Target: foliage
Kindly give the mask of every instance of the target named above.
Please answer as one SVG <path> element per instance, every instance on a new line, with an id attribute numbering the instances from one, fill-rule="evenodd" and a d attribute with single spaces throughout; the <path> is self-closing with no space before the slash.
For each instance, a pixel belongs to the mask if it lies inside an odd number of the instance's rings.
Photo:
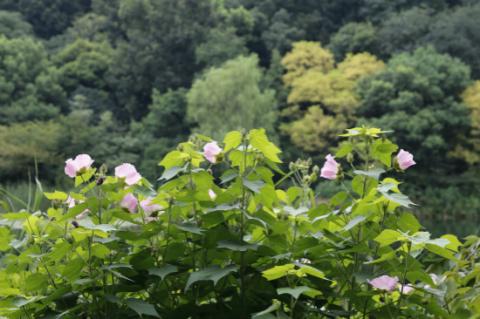
<path id="1" fill-rule="evenodd" d="M 464 142 L 463 145 L 457 145 L 455 153 L 465 159 L 469 164 L 476 164 L 480 162 L 480 81 L 476 81 L 464 90 L 461 96 L 463 102 L 468 108 L 470 113 L 471 125 L 470 133 L 468 137 Z"/>
<path id="2" fill-rule="evenodd" d="M 30 38 L 8 39 L 4 37 L 0 37 L 0 55 L 2 58 L 0 61 L 0 102 L 2 105 L 0 109 L 0 123 L 4 124 L 14 122 L 18 122 L 30 120 L 45 120 L 50 119 L 58 114 L 64 103 L 64 93 L 59 83 L 58 71 L 53 67 L 47 57 L 47 53 L 41 43 Z"/>
<path id="3" fill-rule="evenodd" d="M 310 68 L 306 68 L 300 71 L 292 67 L 294 66 L 306 67 L 306 57 L 300 43 L 282 60 L 287 71 L 284 79 L 291 88 L 287 101 L 292 107 L 283 112 L 294 119 L 291 124 L 285 124 L 281 127 L 291 138 L 293 143 L 301 149 L 310 152 L 322 152 L 331 140 L 353 123 L 355 111 L 360 103 L 355 92 L 356 83 L 363 77 L 376 73 L 384 68 L 384 63 L 367 53 L 348 54 L 344 61 L 340 62 L 336 67 L 332 66 L 328 68 L 318 67 L 312 63 Z M 322 60 L 324 55 L 331 57 L 331 53 L 316 44 L 317 53 L 319 56 L 314 57 L 309 61 Z M 303 112 L 303 108 L 308 108 Z"/>
<path id="4" fill-rule="evenodd" d="M 377 44 L 376 33 L 377 32 L 374 26 L 370 23 L 348 23 L 338 30 L 331 38 L 328 47 L 334 54 L 337 60 L 343 60 L 348 53 L 357 53 L 368 52 L 375 53 Z"/>
<path id="5" fill-rule="evenodd" d="M 290 172 L 281 172 L 280 150 L 267 137 L 264 129 L 254 129 L 245 134 L 235 130 L 226 134 L 216 166 L 206 161 L 200 150 L 210 138 L 202 135 L 194 137 L 166 155 L 159 164 L 165 169 L 157 190 L 144 178 L 132 184 L 117 176 L 110 176 L 104 168 L 86 167 L 76 174 L 74 188 L 68 192 L 56 191 L 44 194 L 53 204 L 46 212 L 19 212 L 3 214 L 0 241 L 1 260 L 0 315 L 11 318 L 62 316 L 67 318 L 90 317 L 161 318 L 193 317 L 274 318 L 370 317 L 381 318 L 440 318 L 477 317 L 480 294 L 478 287 L 478 237 L 468 237 L 464 245 L 452 234 L 431 238 L 410 210 L 415 206 L 398 188 L 395 157 L 396 148 L 379 129 L 361 127 L 348 130 L 344 135 L 347 139 L 337 154 L 342 162 L 338 180 L 346 188 L 331 198 L 318 202 L 311 187 L 318 176 L 318 167 L 302 159 L 289 165 Z M 373 278 L 386 275 L 399 284 L 387 290 L 378 289 Z M 134 206 L 124 206 L 125 198 L 133 199 Z M 292 183 L 290 187 L 282 187 L 289 178 Z"/>
<path id="6" fill-rule="evenodd" d="M 13 38 L 25 36 L 28 36 L 32 34 L 32 28 L 30 24 L 24 20 L 21 14 L 17 12 L 5 11 L 0 11 L 0 33 L 8 38 Z"/>
<path id="7" fill-rule="evenodd" d="M 20 174 L 24 174 L 28 169 L 38 165 L 42 166 L 47 164 L 50 165 L 59 162 L 57 156 L 56 151 L 59 147 L 62 136 L 62 126 L 58 123 L 51 121 L 47 122 L 32 122 L 18 123 L 7 126 L 4 125 L 0 126 L 0 166 L 2 179 Z"/>
<path id="8" fill-rule="evenodd" d="M 241 57 L 228 61 L 219 68 L 212 68 L 203 76 L 195 81 L 187 96 L 188 102 L 187 112 L 189 119 L 198 125 L 198 130 L 209 134 L 218 137 L 230 130 L 244 128 L 249 129 L 263 125 L 269 132 L 273 131 L 275 119 L 275 108 L 274 91 L 261 89 L 260 84 L 264 76 L 263 72 L 258 66 L 258 58 L 254 56 Z"/>
<path id="9" fill-rule="evenodd" d="M 362 103 L 358 110 L 359 115 L 365 118 L 365 122 L 380 124 L 389 127 L 397 133 L 397 141 L 409 149 L 414 151 L 421 162 L 430 164 L 422 168 L 425 172 L 431 169 L 448 169 L 449 162 L 445 155 L 453 151 L 460 141 L 462 135 L 468 133 L 470 124 L 467 107 L 461 102 L 459 97 L 469 82 L 469 69 L 462 62 L 447 55 L 440 54 L 430 47 L 417 49 L 413 54 L 401 54 L 390 60 L 385 70 L 360 82 L 358 90 Z"/>

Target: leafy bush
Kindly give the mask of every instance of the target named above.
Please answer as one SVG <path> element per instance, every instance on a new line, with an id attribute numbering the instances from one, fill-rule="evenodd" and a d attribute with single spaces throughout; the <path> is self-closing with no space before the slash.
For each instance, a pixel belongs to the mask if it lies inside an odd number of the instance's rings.
<path id="1" fill-rule="evenodd" d="M 128 163 L 115 167 L 115 176 L 108 175 L 104 167 L 94 168 L 92 159 L 84 153 L 66 162 L 65 173 L 75 179 L 75 188 L 68 193 L 59 191 L 44 194 L 53 204 L 47 211 L 3 213 L 0 241 L 1 260 L 0 281 L 0 315 L 9 318 L 265 318 L 475 318 L 480 314 L 478 280 L 478 238 L 469 236 L 464 247 L 453 234 L 432 239 L 409 210 L 414 205 L 399 189 L 400 182 L 391 177 L 415 164 L 412 155 L 396 147 L 380 129 L 357 128 L 349 130 L 336 155 L 342 165 L 329 155 L 320 175 L 345 188 L 327 201 L 319 201 L 311 187 L 321 170 L 308 161 L 298 161 L 289 165 L 289 173 L 281 170 L 280 150 L 268 140 L 264 130 L 228 133 L 221 145 L 204 136 L 195 136 L 166 155 L 160 164 L 165 169 L 157 190 Z"/>

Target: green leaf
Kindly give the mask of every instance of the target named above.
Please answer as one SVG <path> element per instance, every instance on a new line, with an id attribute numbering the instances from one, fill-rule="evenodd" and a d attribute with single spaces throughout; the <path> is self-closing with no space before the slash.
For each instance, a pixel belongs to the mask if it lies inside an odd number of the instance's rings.
<path id="1" fill-rule="evenodd" d="M 353 151 L 353 144 L 349 142 L 345 142 L 341 143 L 335 154 L 336 157 L 338 158 L 342 158 L 344 157 Z"/>
<path id="2" fill-rule="evenodd" d="M 190 156 L 186 153 L 181 152 L 177 150 L 175 150 L 168 153 L 159 164 L 161 166 L 165 167 L 166 170 L 170 169 L 174 167 L 182 167 L 185 163 L 185 162 L 189 157 Z"/>
<path id="3" fill-rule="evenodd" d="M 126 305 L 131 309 L 137 313 L 140 317 L 143 317 L 143 315 L 151 316 L 155 317 L 160 318 L 160 316 L 157 312 L 154 306 L 144 301 L 139 299 L 135 299 L 131 298 L 126 301 Z"/>
<path id="4" fill-rule="evenodd" d="M 250 190 L 255 193 L 260 193 L 260 189 L 266 184 L 263 181 L 259 180 L 252 181 L 244 178 L 243 181 L 243 185 Z"/>
<path id="5" fill-rule="evenodd" d="M 414 233 L 420 230 L 421 226 L 419 222 L 415 216 L 411 213 L 403 213 L 398 219 L 397 223 L 400 230 L 404 231 L 402 232 L 407 232 Z"/>
<path id="6" fill-rule="evenodd" d="M 269 141 L 267 137 L 264 129 L 254 129 L 249 132 L 249 140 L 251 145 L 262 153 L 265 157 L 273 162 L 278 163 L 283 162 L 279 159 L 278 154 L 281 153 L 281 150 L 271 142 Z"/>
<path id="7" fill-rule="evenodd" d="M 6 251 L 10 249 L 11 233 L 9 229 L 4 227 L 1 227 L 0 230 L 0 251 Z"/>
<path id="8" fill-rule="evenodd" d="M 25 289 L 30 292 L 37 291 L 44 289 L 49 286 L 48 285 L 48 276 L 45 274 L 38 273 L 34 273 L 30 275 L 25 279 Z"/>
<path id="9" fill-rule="evenodd" d="M 269 307 L 262 311 L 252 314 L 252 319 L 263 319 L 267 317 L 265 316 L 279 309 L 281 305 L 281 303 L 277 300 L 273 300 L 273 303 Z"/>
<path id="10" fill-rule="evenodd" d="M 152 275 L 160 277 L 163 281 L 165 278 L 165 277 L 169 275 L 178 271 L 178 268 L 175 266 L 168 264 L 166 264 L 159 268 L 152 268 L 148 269 L 149 274 Z"/>
<path id="11" fill-rule="evenodd" d="M 344 228 L 344 231 L 348 231 L 355 227 L 357 225 L 365 220 L 367 218 L 364 216 L 361 215 L 357 216 L 351 220 L 349 222 Z"/>
<path id="12" fill-rule="evenodd" d="M 373 179 L 379 180 L 380 175 L 386 171 L 384 169 L 376 168 L 377 169 L 367 170 L 369 171 L 359 170 L 353 170 L 354 174 L 359 175 L 370 177 L 375 178 Z"/>
<path id="13" fill-rule="evenodd" d="M 384 198 L 388 200 L 398 204 L 404 207 L 409 208 L 416 205 L 416 204 L 411 201 L 406 195 L 399 193 L 390 193 L 383 191 L 379 188 L 378 190 L 380 191 Z"/>
<path id="14" fill-rule="evenodd" d="M 286 264 L 279 266 L 275 266 L 262 272 L 262 276 L 265 278 L 269 281 L 271 281 L 286 276 L 289 272 L 289 271 L 294 269 L 296 265 L 292 264 Z"/>
<path id="15" fill-rule="evenodd" d="M 167 181 L 171 179 L 177 175 L 178 173 L 186 171 L 184 167 L 177 167 L 175 166 L 165 170 L 159 180 L 165 180 Z"/>
<path id="16" fill-rule="evenodd" d="M 98 258 L 103 259 L 104 259 L 110 254 L 110 250 L 104 245 L 103 244 L 95 243 L 94 245 L 93 243 L 91 250 L 92 250 L 92 254 Z"/>
<path id="17" fill-rule="evenodd" d="M 223 248 L 228 249 L 234 251 L 240 251 L 244 252 L 248 250 L 255 250 L 259 249 L 257 244 L 243 243 L 238 243 L 230 241 L 224 240 L 220 241 L 219 240 L 217 247 L 219 248 Z"/>
<path id="18" fill-rule="evenodd" d="M 188 290 L 191 285 L 199 281 L 213 281 L 214 287 L 219 280 L 233 272 L 236 272 L 239 268 L 235 265 L 231 265 L 221 269 L 218 265 L 213 265 L 201 270 L 191 273 L 189 277 L 186 285 L 185 290 Z"/>
<path id="19" fill-rule="evenodd" d="M 302 264 L 297 264 L 297 265 L 302 271 L 302 272 L 306 274 L 320 279 L 324 279 L 325 278 L 325 274 L 321 271 L 318 269 L 308 265 Z"/>
<path id="20" fill-rule="evenodd" d="M 65 256 L 66 256 L 69 251 L 71 251 L 71 244 L 65 241 L 61 241 L 56 244 L 55 245 L 52 249 L 52 250 L 48 255 L 49 260 L 53 261 L 57 261 L 61 259 Z"/>
<path id="21" fill-rule="evenodd" d="M 306 286 L 297 286 L 299 287 L 292 288 L 288 287 L 280 288 L 277 289 L 277 294 L 281 295 L 282 294 L 288 294 L 295 298 L 296 299 L 298 299 L 301 294 L 308 294 L 310 298 L 321 294 L 321 292 L 319 291 Z"/>
<path id="22" fill-rule="evenodd" d="M 179 229 L 190 233 L 201 235 L 204 230 L 192 223 L 184 223 L 180 224 L 176 224 L 175 226 Z"/>
<path id="23" fill-rule="evenodd" d="M 224 152 L 228 152 L 228 151 L 237 147 L 241 144 L 242 140 L 242 134 L 238 131 L 232 131 L 228 133 L 227 133 L 224 139 Z"/>
<path id="24" fill-rule="evenodd" d="M 70 281 L 73 281 L 79 277 L 80 277 L 81 273 L 82 270 L 85 264 L 85 262 L 80 258 L 76 258 L 71 260 L 70 260 L 66 266 L 64 268 L 62 272 L 62 275 Z"/>
<path id="25" fill-rule="evenodd" d="M 380 247 L 388 246 L 389 245 L 404 238 L 402 234 L 397 231 L 389 229 L 384 229 L 374 240 L 380 244 Z"/>
<path id="26" fill-rule="evenodd" d="M 66 201 L 69 195 L 63 192 L 57 191 L 55 191 L 50 193 L 46 192 L 44 194 L 47 199 L 50 200 Z"/>
<path id="27" fill-rule="evenodd" d="M 391 166 L 392 154 L 394 152 L 398 149 L 398 146 L 394 144 L 390 141 L 386 139 L 378 139 L 372 144 L 371 153 L 371 154 L 373 158 L 378 160 L 388 167 L 390 167 Z"/>

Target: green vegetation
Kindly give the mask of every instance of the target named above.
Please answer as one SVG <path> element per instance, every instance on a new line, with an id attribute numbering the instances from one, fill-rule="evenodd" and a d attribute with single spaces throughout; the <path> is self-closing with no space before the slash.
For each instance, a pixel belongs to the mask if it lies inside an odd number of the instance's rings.
<path id="1" fill-rule="evenodd" d="M 417 187 L 429 189 L 440 198 L 463 197 L 449 215 L 477 214 L 480 208 L 473 199 L 479 190 L 480 140 L 480 80 L 480 4 L 473 0 L 390 1 L 386 0 L 337 1 L 249 0 L 0 0 L 0 176 L 2 185 L 28 182 L 28 171 L 36 172 L 43 183 L 52 186 L 65 184 L 61 171 L 63 159 L 85 151 L 111 167 L 123 162 L 133 162 L 152 180 L 163 172 L 154 161 L 195 131 L 217 137 L 232 129 L 264 127 L 282 147 L 288 160 L 294 160 L 299 156 L 320 159 L 345 128 L 365 124 L 381 126 L 395 131 L 395 141 L 417 155 L 418 165 L 415 175 Z M 427 216 L 447 206 L 415 192 L 416 199 Z"/>
<path id="2" fill-rule="evenodd" d="M 469 236 L 462 242 L 453 234 L 433 236 L 423 228 L 411 210 L 415 205 L 401 190 L 399 174 L 406 176 L 416 169 L 413 155 L 402 150 L 387 138 L 392 136 L 377 128 L 359 127 L 347 131 L 335 158 L 329 154 L 321 169 L 310 160 L 291 162 L 285 173 L 280 149 L 268 139 L 264 129 L 228 132 L 220 143 L 202 135 L 195 135 L 168 153 L 159 163 L 165 170 L 156 189 L 130 163 L 117 166 L 112 174 L 84 153 L 66 162 L 65 172 L 70 178 L 70 191 L 36 192 L 50 200 L 50 205 L 46 211 L 35 209 L 35 204 L 27 206 L 31 211 L 23 210 L 2 214 L 0 221 L 0 317 L 12 319 L 47 318 L 182 318 L 201 319 L 222 318 L 245 319 L 398 318 L 476 318 L 480 316 L 479 237 Z M 324 178 L 320 185 L 342 185 L 342 190 L 320 202 L 311 186 Z"/>

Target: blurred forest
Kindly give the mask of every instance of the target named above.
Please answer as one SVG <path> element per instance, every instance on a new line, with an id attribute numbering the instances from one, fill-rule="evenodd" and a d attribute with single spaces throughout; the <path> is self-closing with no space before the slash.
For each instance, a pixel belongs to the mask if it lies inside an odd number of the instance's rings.
<path id="1" fill-rule="evenodd" d="M 426 215 L 444 216 L 448 214 L 471 215 L 480 212 L 480 81 L 480 14 L 480 2 L 473 0 L 160 0 L 0 0 L 0 183 L 11 189 L 19 188 L 37 172 L 42 183 L 57 185 L 63 182 L 63 162 L 67 158 L 86 151 L 99 163 L 105 162 L 111 167 L 122 162 L 133 162 L 145 176 L 153 180 L 161 174 L 157 162 L 167 151 L 196 131 L 219 137 L 229 129 L 265 127 L 286 150 L 285 160 L 293 160 L 300 156 L 320 161 L 336 142 L 338 134 L 348 127 L 367 123 L 395 131 L 398 143 L 414 154 L 418 164 L 414 174 L 416 200 Z M 321 184 L 320 191 L 326 194 L 331 191 Z"/>

